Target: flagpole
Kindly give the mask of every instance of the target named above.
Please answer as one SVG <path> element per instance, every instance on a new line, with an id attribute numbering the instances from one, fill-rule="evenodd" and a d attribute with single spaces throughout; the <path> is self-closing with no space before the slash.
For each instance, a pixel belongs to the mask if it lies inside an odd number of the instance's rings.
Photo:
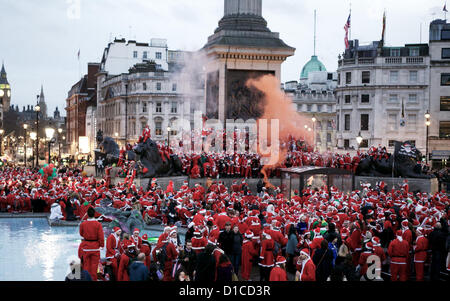
<path id="1" fill-rule="evenodd" d="M 350 25 L 349 30 L 349 41 L 351 41 L 351 30 L 352 26 Z M 351 20 L 351 11 L 352 13 L 351 4 L 351 0 L 350 2 L 350 24 L 352 23 Z"/>

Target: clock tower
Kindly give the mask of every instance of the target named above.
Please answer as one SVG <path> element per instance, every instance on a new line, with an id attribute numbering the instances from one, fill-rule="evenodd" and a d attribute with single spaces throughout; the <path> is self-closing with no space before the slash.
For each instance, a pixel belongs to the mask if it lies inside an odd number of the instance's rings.
<path id="1" fill-rule="evenodd" d="M 4 112 L 5 112 L 9 111 L 11 100 L 11 91 L 10 86 L 7 79 L 7 75 L 4 66 L 2 62 L 2 67 L 0 73 L 0 127 L 3 128 L 3 120 Z"/>
<path id="2" fill-rule="evenodd" d="M 0 103 L 3 107 L 3 111 L 8 111 L 10 106 L 11 95 L 11 91 L 10 86 L 7 79 L 7 74 L 4 67 L 4 65 L 2 62 L 2 67 L 0 73 Z"/>

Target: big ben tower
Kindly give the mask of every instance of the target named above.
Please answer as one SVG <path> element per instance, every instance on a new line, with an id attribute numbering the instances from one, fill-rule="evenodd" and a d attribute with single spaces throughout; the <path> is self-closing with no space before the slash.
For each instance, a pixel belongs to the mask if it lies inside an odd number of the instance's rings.
<path id="1" fill-rule="evenodd" d="M 4 66 L 2 62 L 2 67 L 0 73 L 0 124 L 2 128 L 3 126 L 3 118 L 4 112 L 5 112 L 9 111 L 11 100 L 11 91 L 10 86 L 7 79 L 7 75 Z"/>

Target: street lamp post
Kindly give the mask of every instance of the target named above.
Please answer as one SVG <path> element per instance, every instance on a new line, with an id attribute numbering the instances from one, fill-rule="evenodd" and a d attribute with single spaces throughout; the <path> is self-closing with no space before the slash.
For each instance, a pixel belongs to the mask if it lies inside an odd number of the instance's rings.
<path id="1" fill-rule="evenodd" d="M 50 164 L 51 160 L 50 151 L 51 153 L 51 145 L 53 137 L 55 131 L 54 129 L 49 127 L 45 129 L 46 137 L 48 141 L 48 164 Z"/>
<path id="2" fill-rule="evenodd" d="M 30 132 L 30 139 L 34 141 L 37 139 L 37 135 L 36 132 Z M 33 151 L 33 156 L 35 156 L 36 155 L 34 147 L 33 149 L 32 147 Z M 32 159 L 33 165 L 33 170 L 35 166 L 35 161 L 33 160 Z"/>
<path id="3" fill-rule="evenodd" d="M 23 125 L 24 129 L 25 132 L 24 133 L 24 165 L 26 169 L 27 165 L 27 134 L 28 124 L 25 124 Z"/>
<path id="4" fill-rule="evenodd" d="M 316 149 L 316 137 L 315 128 L 315 124 L 317 120 L 314 114 L 312 118 L 313 126 L 313 140 L 314 146 L 313 151 L 317 150 Z"/>
<path id="5" fill-rule="evenodd" d="M 428 156 L 429 158 L 428 151 L 428 141 L 429 131 L 429 127 L 431 124 L 431 120 L 430 122 L 431 114 L 430 116 L 429 111 L 427 111 L 425 115 L 426 120 L 425 125 L 426 123 L 426 164 L 428 164 Z"/>
<path id="6" fill-rule="evenodd" d="M 126 82 L 125 87 L 125 146 L 126 148 L 128 137 L 128 85 Z"/>
<path id="7" fill-rule="evenodd" d="M 39 142 L 39 118 L 40 106 L 37 104 L 34 109 L 36 113 L 36 167 L 39 167 L 39 148 L 38 150 Z M 39 95 L 37 95 L 37 99 L 39 100 Z"/>
<path id="8" fill-rule="evenodd" d="M 168 148 L 170 148 L 170 135 L 171 127 L 169 127 L 171 126 L 167 127 L 168 135 Z"/>
<path id="9" fill-rule="evenodd" d="M 0 129 L 0 156 L 2 156 L 2 151 L 3 139 L 4 129 Z"/>
<path id="10" fill-rule="evenodd" d="M 60 128 L 58 128 L 58 164 L 61 160 L 61 137 L 62 129 Z"/>

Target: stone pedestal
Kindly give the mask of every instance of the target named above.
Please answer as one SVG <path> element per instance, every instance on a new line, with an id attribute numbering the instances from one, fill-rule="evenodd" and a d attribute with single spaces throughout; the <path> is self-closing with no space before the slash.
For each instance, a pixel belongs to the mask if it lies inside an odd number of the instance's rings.
<path id="1" fill-rule="evenodd" d="M 290 56 L 294 55 L 295 49 L 285 44 L 279 37 L 279 33 L 272 32 L 267 27 L 267 23 L 262 16 L 262 0 L 225 0 L 225 8 L 224 17 L 220 20 L 219 25 L 214 34 L 208 38 L 208 41 L 203 50 L 208 60 L 206 67 L 206 90 L 204 104 L 204 110 L 208 119 L 219 119 L 224 125 L 227 119 L 240 119 L 247 120 L 251 118 L 258 119 L 262 113 L 257 108 L 257 104 L 262 98 L 245 87 L 247 79 L 258 77 L 265 74 L 273 74 L 279 81 L 281 76 L 281 64 Z"/>

